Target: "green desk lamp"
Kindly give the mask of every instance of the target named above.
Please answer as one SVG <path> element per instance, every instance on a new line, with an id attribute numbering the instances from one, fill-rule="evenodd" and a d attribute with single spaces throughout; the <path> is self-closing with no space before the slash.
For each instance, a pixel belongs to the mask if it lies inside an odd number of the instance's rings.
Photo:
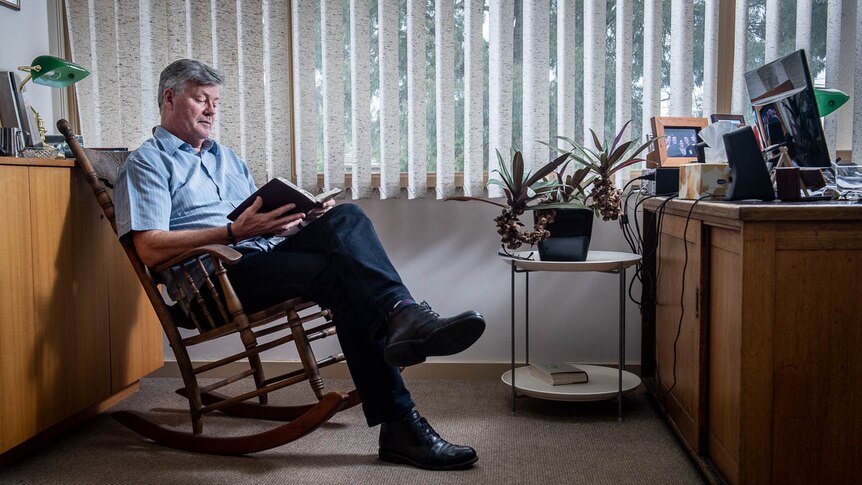
<path id="1" fill-rule="evenodd" d="M 37 84 L 57 88 L 68 87 L 87 77 L 91 72 L 77 64 L 58 57 L 43 55 L 35 58 L 29 66 L 19 66 L 17 69 L 29 73 L 19 85 L 18 90 L 23 93 L 24 85 L 31 80 Z M 31 107 L 43 142 L 45 134 L 44 122 L 36 110 Z"/>
<path id="2" fill-rule="evenodd" d="M 836 110 L 849 100 L 849 95 L 838 89 L 824 88 L 815 88 L 814 91 L 819 113 L 822 118 L 830 114 Z"/>
<path id="3" fill-rule="evenodd" d="M 90 73 L 88 70 L 73 62 L 60 58 L 47 55 L 35 57 L 30 66 L 19 66 L 18 69 L 30 73 L 19 85 L 19 91 L 22 92 L 24 86 L 31 78 L 34 83 L 51 87 L 61 88 L 69 86 L 87 77 Z"/>

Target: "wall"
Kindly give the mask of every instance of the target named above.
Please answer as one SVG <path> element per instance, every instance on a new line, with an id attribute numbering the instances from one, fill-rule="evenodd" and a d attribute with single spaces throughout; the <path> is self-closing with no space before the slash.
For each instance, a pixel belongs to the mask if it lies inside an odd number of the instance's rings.
<path id="1" fill-rule="evenodd" d="M 48 4 L 53 0 L 45 0 L 39 1 L 23 0 L 20 11 L 16 11 L 0 6 L 0 31 L 6 47 L 0 48 L 0 70 L 16 71 L 20 81 L 26 74 L 17 70 L 17 66 L 28 65 L 37 56 L 51 53 L 50 49 Z M 52 88 L 37 85 L 29 81 L 25 87 L 25 91 L 32 105 L 44 119 L 49 133 L 56 133 Z"/>

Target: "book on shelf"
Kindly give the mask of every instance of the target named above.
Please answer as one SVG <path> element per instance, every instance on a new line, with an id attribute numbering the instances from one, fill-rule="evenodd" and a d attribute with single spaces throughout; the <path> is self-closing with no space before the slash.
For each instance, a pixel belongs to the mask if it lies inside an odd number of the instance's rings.
<path id="1" fill-rule="evenodd" d="M 326 201 L 335 197 L 344 190 L 339 188 L 334 188 L 316 195 L 305 190 L 288 180 L 277 176 L 266 183 L 246 199 L 228 215 L 228 219 L 232 221 L 236 220 L 242 212 L 252 205 L 257 197 L 261 197 L 263 202 L 259 212 L 268 212 L 290 203 L 297 204 L 291 212 L 299 212 L 306 213 L 316 207 L 320 207 Z"/>
<path id="2" fill-rule="evenodd" d="M 42 147 L 41 137 L 35 117 L 35 113 L 30 106 L 27 93 L 23 93 L 18 90 L 18 80 L 16 74 L 10 71 L 0 71 L 0 126 L 18 128 L 24 132 L 24 138 L 25 146 L 33 146 Z"/>
<path id="3" fill-rule="evenodd" d="M 21 129 L 22 125 L 21 121 L 19 117 L 17 95 L 14 75 L 12 72 L 0 70 L 0 127 L 17 128 Z"/>
<path id="4" fill-rule="evenodd" d="M 27 92 L 21 92 L 16 89 L 18 104 L 19 117 L 22 125 L 22 130 L 26 132 L 27 147 L 42 147 L 43 145 L 40 132 L 36 118 L 36 112 L 31 106 Z M 14 73 L 11 74 L 14 81 L 16 78 Z"/>
<path id="5" fill-rule="evenodd" d="M 551 385 L 560 385 L 589 382 L 587 372 L 569 363 L 555 362 L 536 362 L 530 364 L 530 373 L 536 377 Z"/>

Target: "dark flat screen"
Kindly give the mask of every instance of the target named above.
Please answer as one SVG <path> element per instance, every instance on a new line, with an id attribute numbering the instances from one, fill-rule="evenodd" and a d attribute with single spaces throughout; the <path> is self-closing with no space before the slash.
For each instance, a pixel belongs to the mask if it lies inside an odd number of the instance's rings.
<path id="1" fill-rule="evenodd" d="M 799 50 L 746 73 L 746 83 L 764 148 L 780 144 L 786 145 L 791 159 L 800 167 L 830 167 L 831 164 L 819 114 L 806 56 L 804 50 Z"/>

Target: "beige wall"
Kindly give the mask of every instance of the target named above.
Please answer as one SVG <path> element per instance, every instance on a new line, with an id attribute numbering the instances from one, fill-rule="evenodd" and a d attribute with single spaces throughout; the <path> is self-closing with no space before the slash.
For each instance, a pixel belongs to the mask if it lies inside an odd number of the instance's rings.
<path id="1" fill-rule="evenodd" d="M 48 11 L 48 4 L 54 0 L 23 0 L 20 12 L 0 6 L 0 55 L 0 70 L 16 71 L 18 66 L 29 65 L 36 56 L 50 54 Z M 27 83 L 25 90 L 31 104 L 40 114 L 44 118 L 49 133 L 56 133 L 52 96 L 53 88 Z M 27 75 L 18 70 L 19 80 Z"/>

